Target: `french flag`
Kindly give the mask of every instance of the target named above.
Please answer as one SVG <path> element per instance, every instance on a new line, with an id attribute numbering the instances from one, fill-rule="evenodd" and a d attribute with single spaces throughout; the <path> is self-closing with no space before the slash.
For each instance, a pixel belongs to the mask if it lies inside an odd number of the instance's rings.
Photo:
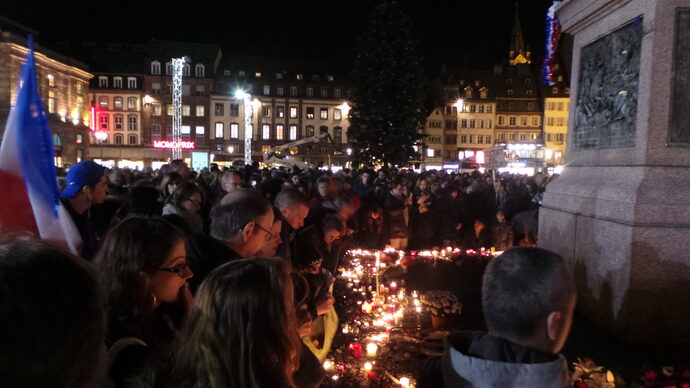
<path id="1" fill-rule="evenodd" d="M 29 35 L 28 44 L 29 51 L 21 71 L 19 91 L 15 105 L 10 112 L 0 148 L 0 217 L 0 235 L 6 236 L 13 234 L 24 235 L 28 233 L 36 237 L 53 241 L 78 254 L 81 244 L 80 236 L 69 214 L 59 201 L 59 197 L 54 160 L 54 152 L 51 133 L 44 108 L 39 94 L 35 66 L 32 37 Z"/>

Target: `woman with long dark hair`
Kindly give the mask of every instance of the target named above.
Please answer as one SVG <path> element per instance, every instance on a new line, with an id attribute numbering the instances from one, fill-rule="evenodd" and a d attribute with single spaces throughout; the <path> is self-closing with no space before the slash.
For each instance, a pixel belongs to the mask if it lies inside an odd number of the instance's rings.
<path id="1" fill-rule="evenodd" d="M 205 279 L 197 293 L 193 312 L 180 336 L 173 369 L 173 376 L 166 386 L 175 388 L 194 387 L 273 388 L 294 387 L 292 374 L 298 368 L 300 343 L 297 332 L 293 290 L 289 264 L 280 258 L 259 258 L 233 261 L 220 266 Z"/>
<path id="2" fill-rule="evenodd" d="M 162 215 L 168 215 L 173 214 L 178 215 L 184 218 L 193 233 L 203 233 L 203 223 L 201 209 L 203 202 L 202 192 L 197 185 L 191 182 L 185 182 L 178 186 L 173 193 L 168 202 L 163 208 Z"/>
<path id="3" fill-rule="evenodd" d="M 191 309 L 192 301 L 187 282 L 193 275 L 186 262 L 185 238 L 180 230 L 162 219 L 131 218 L 115 226 L 106 236 L 104 243 L 95 260 L 100 272 L 102 284 L 106 294 L 109 327 L 107 339 L 111 361 L 110 378 L 116 387 L 126 386 L 131 381 L 142 378 L 148 372 L 167 362 L 170 346 L 176 335 L 177 329 Z"/>

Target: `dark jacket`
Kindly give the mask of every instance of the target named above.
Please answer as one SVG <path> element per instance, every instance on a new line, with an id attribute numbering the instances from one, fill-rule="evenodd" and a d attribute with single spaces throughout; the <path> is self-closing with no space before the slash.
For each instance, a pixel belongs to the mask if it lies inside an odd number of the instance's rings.
<path id="1" fill-rule="evenodd" d="M 81 252 L 80 256 L 86 260 L 91 261 L 93 257 L 99 249 L 101 243 L 99 230 L 104 230 L 104 228 L 100 228 L 99 225 L 100 216 L 97 216 L 98 212 L 98 208 L 93 206 L 82 214 L 77 213 L 72 207 L 68 200 L 61 200 L 63 205 L 70 215 L 80 235 L 82 241 L 81 248 Z"/>
<path id="2" fill-rule="evenodd" d="M 326 373 L 322 365 L 319 361 L 313 354 L 311 350 L 302 343 L 301 345 L 300 360 L 299 368 L 294 372 L 293 377 L 295 384 L 298 388 L 318 388 L 325 377 Z"/>
<path id="3" fill-rule="evenodd" d="M 376 186 L 371 182 L 365 184 L 360 181 L 353 186 L 352 192 L 361 198 L 362 202 L 368 202 L 376 200 Z"/>
<path id="4" fill-rule="evenodd" d="M 404 214 L 406 207 L 404 197 L 397 197 L 390 192 L 385 195 L 384 208 L 386 215 L 386 229 L 388 238 L 408 238 L 409 236 L 408 227 L 405 221 Z"/>
<path id="5" fill-rule="evenodd" d="M 203 234 L 194 234 L 186 241 L 186 248 L 187 258 L 194 275 L 189 281 L 191 293 L 195 293 L 199 286 L 208 274 L 221 265 L 227 262 L 243 258 L 222 242 L 216 239 Z"/>
<path id="6" fill-rule="evenodd" d="M 488 227 L 484 227 L 477 238 L 473 225 L 468 225 L 462 228 L 465 230 L 461 245 L 465 249 L 470 249 L 477 250 L 483 247 L 484 248 L 489 249 L 491 245 L 490 233 Z"/>
<path id="7" fill-rule="evenodd" d="M 444 356 L 427 359 L 420 372 L 417 381 L 417 388 L 523 388 L 528 387 L 551 388 L 564 388 L 567 383 L 567 366 L 565 358 L 561 355 L 554 355 L 516 344 L 501 338 L 478 332 L 460 332 L 449 335 L 445 340 Z"/>
<path id="8" fill-rule="evenodd" d="M 491 231 L 492 239 L 492 246 L 499 250 L 503 250 L 512 247 L 514 238 L 513 229 L 510 223 L 506 221 L 502 223 L 495 223 L 492 227 Z"/>
<path id="9" fill-rule="evenodd" d="M 284 220 L 282 220 L 282 225 L 280 234 L 281 236 L 281 242 L 278 246 L 276 251 L 276 255 L 288 261 L 292 261 L 293 252 L 295 252 L 295 242 L 296 230 L 292 228 L 290 224 Z"/>

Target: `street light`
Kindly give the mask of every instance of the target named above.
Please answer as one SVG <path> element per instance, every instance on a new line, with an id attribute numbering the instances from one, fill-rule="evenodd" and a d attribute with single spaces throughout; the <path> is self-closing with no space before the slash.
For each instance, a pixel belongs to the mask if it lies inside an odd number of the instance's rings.
<path id="1" fill-rule="evenodd" d="M 460 99 L 458 99 L 454 105 L 458 108 L 458 112 L 462 112 L 463 110 L 464 105 L 464 101 L 461 97 Z"/>
<path id="2" fill-rule="evenodd" d="M 96 131 L 94 134 L 95 138 L 99 141 L 100 145 L 100 156 L 102 162 L 103 156 L 103 142 L 108 138 L 108 134 L 104 131 Z"/>

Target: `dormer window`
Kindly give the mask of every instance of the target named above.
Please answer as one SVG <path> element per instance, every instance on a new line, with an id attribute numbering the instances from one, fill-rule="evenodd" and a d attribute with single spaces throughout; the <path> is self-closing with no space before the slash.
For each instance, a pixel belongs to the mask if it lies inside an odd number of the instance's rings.
<path id="1" fill-rule="evenodd" d="M 262 73 L 260 72 L 255 72 L 255 76 L 256 78 L 260 78 L 262 77 Z"/>
<path id="2" fill-rule="evenodd" d="M 166 65 L 166 75 L 172 75 L 173 69 L 172 62 L 167 62 Z"/>
<path id="3" fill-rule="evenodd" d="M 327 79 L 329 82 L 333 82 L 334 80 L 334 76 L 330 75 L 329 76 L 328 74 Z"/>
<path id="4" fill-rule="evenodd" d="M 151 62 L 151 74 L 156 75 L 160 75 L 161 70 L 161 66 L 160 62 L 156 61 L 152 61 L 154 62 Z"/>
<path id="5" fill-rule="evenodd" d="M 198 77 L 205 77 L 205 68 L 203 64 L 197 64 L 195 67 L 195 76 Z"/>
<path id="6" fill-rule="evenodd" d="M 296 77 L 297 80 L 303 80 L 303 74 L 297 74 Z"/>
<path id="7" fill-rule="evenodd" d="M 99 88 L 107 88 L 108 86 L 108 78 L 105 76 L 99 76 L 98 80 L 99 82 Z"/>

